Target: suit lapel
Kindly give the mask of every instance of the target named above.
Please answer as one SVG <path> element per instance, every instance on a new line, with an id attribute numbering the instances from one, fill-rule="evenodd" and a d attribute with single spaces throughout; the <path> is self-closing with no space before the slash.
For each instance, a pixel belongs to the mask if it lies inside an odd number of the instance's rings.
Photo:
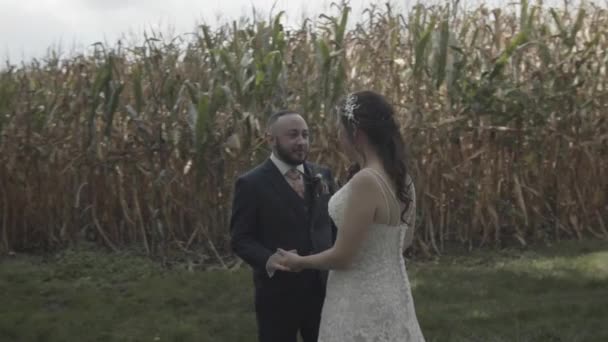
<path id="1" fill-rule="evenodd" d="M 320 200 L 316 193 L 315 185 L 312 181 L 317 173 L 317 171 L 310 163 L 305 163 L 305 171 L 306 175 L 307 191 L 309 194 L 310 206 L 311 210 L 310 215 L 310 228 L 312 228 L 315 222 L 320 211 L 319 207 L 320 205 Z"/>
<path id="2" fill-rule="evenodd" d="M 276 166 L 269 158 L 265 163 L 264 168 L 265 174 L 269 182 L 282 199 L 285 198 L 284 202 L 286 206 L 291 208 L 294 212 L 304 220 L 307 214 L 304 205 L 303 200 L 292 188 Z"/>

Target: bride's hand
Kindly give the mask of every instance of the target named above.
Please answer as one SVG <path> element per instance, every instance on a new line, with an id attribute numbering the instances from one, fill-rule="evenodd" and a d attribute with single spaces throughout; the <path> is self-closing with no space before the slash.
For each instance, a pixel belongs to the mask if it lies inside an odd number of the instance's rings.
<path id="1" fill-rule="evenodd" d="M 283 265 L 284 265 L 294 272 L 300 272 L 303 268 L 301 264 L 302 257 L 297 254 L 296 251 L 286 251 L 280 248 L 276 252 L 281 256 L 283 261 Z"/>

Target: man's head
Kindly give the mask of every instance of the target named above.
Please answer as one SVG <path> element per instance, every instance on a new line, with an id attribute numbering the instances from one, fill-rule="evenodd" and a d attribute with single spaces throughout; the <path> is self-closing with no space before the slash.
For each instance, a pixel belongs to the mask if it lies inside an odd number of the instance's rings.
<path id="1" fill-rule="evenodd" d="M 293 111 L 281 111 L 271 115 L 268 121 L 266 134 L 269 144 L 276 156 L 289 165 L 296 166 L 301 164 L 306 160 L 309 150 L 309 132 L 308 127 L 304 119 L 297 113 Z"/>

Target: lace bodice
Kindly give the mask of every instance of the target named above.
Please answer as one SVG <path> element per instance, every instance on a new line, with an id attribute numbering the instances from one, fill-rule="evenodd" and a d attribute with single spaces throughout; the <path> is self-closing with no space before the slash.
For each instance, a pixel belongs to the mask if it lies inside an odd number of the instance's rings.
<path id="1" fill-rule="evenodd" d="M 424 341 L 416 316 L 410 289 L 410 285 L 402 255 L 402 250 L 406 230 L 410 228 L 405 224 L 396 225 L 374 224 L 369 229 L 367 236 L 348 270 L 330 271 L 327 287 L 327 293 L 322 315 L 319 342 L 365 342 Z M 339 230 L 348 228 L 342 226 L 346 200 L 351 194 L 349 182 L 329 200 L 329 213 Z"/>
<path id="2" fill-rule="evenodd" d="M 403 242 L 406 230 L 408 226 L 404 224 L 400 225 L 392 226 L 384 224 L 374 224 L 370 229 L 370 233 L 362 245 L 354 260 L 351 268 L 354 270 L 363 269 L 368 267 L 374 268 L 390 259 L 398 266 L 402 260 L 400 252 L 403 248 Z M 342 227 L 344 212 L 346 201 L 346 197 L 350 195 L 350 187 L 347 185 L 338 191 L 330 200 L 328 206 L 330 216 L 338 228 Z"/>

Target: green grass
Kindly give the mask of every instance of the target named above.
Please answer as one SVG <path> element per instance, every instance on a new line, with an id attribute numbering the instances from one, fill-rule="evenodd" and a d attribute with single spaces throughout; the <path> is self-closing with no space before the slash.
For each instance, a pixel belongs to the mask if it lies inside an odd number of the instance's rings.
<path id="1" fill-rule="evenodd" d="M 251 278 L 247 267 L 234 271 L 188 271 L 184 266 L 169 270 L 148 259 L 131 255 L 108 254 L 98 251 L 75 250 L 51 257 L 18 256 L 2 259 L 0 266 L 0 341 L 255 341 L 255 320 L 253 311 Z M 605 324 L 608 316 L 608 247 L 601 241 L 567 242 L 551 247 L 539 247 L 531 250 L 481 251 L 470 254 L 454 252 L 435 260 L 410 263 L 409 269 L 419 320 L 428 341 L 608 341 L 608 328 Z"/>

